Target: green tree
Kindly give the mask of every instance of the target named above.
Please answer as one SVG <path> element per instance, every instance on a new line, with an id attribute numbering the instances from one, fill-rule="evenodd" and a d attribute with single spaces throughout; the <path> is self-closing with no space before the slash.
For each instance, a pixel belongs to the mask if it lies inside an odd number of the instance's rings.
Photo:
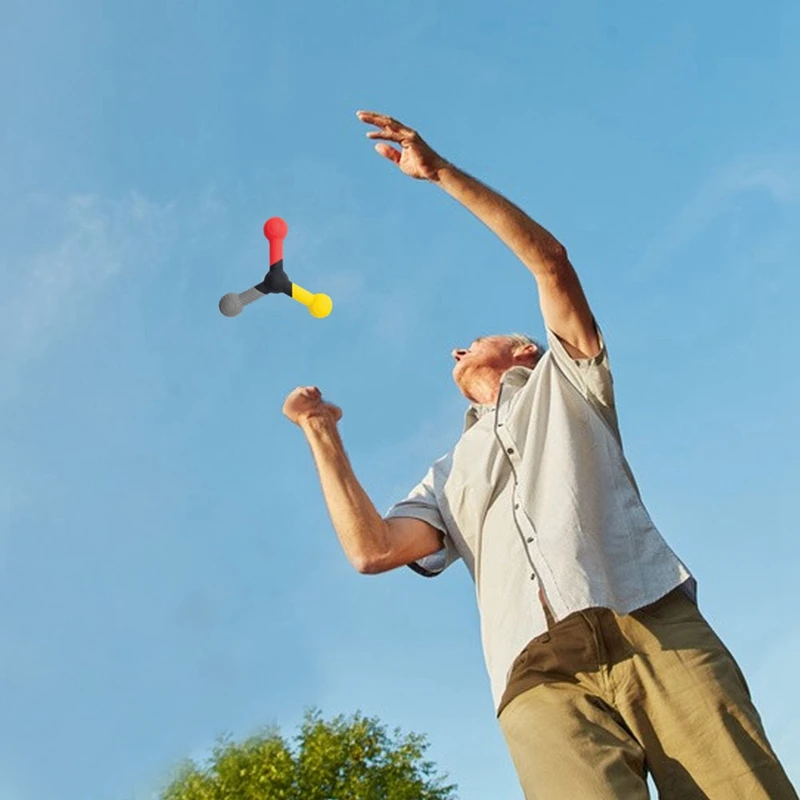
<path id="1" fill-rule="evenodd" d="M 390 735 L 378 719 L 364 717 L 357 713 L 348 719 L 341 715 L 327 721 L 323 720 L 319 711 L 308 710 L 292 747 L 276 728 L 269 728 L 237 745 L 226 736 L 219 740 L 205 766 L 189 761 L 181 765 L 168 787 L 162 793 L 161 800 L 455 800 L 455 785 L 445 785 L 442 778 L 435 775 L 435 765 L 423 758 L 428 745 L 425 737 L 417 734 L 404 735 L 397 729 Z"/>

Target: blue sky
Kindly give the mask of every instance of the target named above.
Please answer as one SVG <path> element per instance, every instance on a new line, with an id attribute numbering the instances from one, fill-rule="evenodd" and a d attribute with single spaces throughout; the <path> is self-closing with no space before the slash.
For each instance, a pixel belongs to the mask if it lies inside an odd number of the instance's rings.
<path id="1" fill-rule="evenodd" d="M 791 75 L 800 74 L 800 9 L 796 4 L 588 2 L 490 4 L 431 0 L 407 4 L 350 3 L 30 2 L 6 0 L 0 12 L 0 235 L 0 699 L 0 800 L 142 800 L 152 797 L 169 768 L 185 756 L 202 756 L 223 731 L 240 738 L 271 722 L 292 734 L 308 705 L 328 715 L 360 711 L 430 737 L 430 756 L 460 785 L 460 799 L 522 798 L 494 716 L 480 647 L 473 589 L 463 565 L 430 582 L 404 569 L 375 578 L 356 575 L 338 548 L 305 439 L 280 413 L 284 397 L 297 385 L 315 384 L 345 411 L 340 429 L 356 473 L 381 512 L 406 493 L 459 436 L 465 403 L 452 382 L 450 350 L 486 333 L 543 332 L 532 276 L 492 234 L 436 187 L 408 179 L 374 152 L 354 111 L 362 107 L 392 114 L 418 130 L 440 153 L 516 201 L 566 244 L 609 343 L 625 446 L 649 508 L 667 540 L 698 576 L 701 608 L 742 665 L 773 744 L 794 781 L 800 783 L 800 702 L 794 689 L 800 630 L 793 608 L 800 576 L 796 503 L 799 461 L 797 361 L 800 223 L 800 119 Z M 218 298 L 258 282 L 269 264 L 262 223 L 277 214 L 290 224 L 284 259 L 290 279 L 334 298 L 334 313 L 320 321 L 286 298 L 267 297 L 233 320 L 219 315 Z"/>

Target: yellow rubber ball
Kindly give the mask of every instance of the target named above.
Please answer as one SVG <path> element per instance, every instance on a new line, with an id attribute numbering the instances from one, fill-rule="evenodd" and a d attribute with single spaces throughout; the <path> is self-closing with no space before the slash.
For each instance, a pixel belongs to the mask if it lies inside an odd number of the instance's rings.
<path id="1" fill-rule="evenodd" d="M 331 313 L 333 305 L 331 298 L 324 294 L 315 294 L 309 308 L 310 314 L 317 318 L 322 318 L 326 317 Z"/>

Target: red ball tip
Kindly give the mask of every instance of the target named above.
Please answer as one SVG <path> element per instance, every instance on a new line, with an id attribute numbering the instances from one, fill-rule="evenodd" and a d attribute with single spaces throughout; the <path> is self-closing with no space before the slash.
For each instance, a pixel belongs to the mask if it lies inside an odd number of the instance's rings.
<path id="1" fill-rule="evenodd" d="M 265 222 L 264 229 L 264 235 L 269 240 L 281 240 L 287 235 L 288 227 L 285 221 L 279 217 L 272 217 Z"/>

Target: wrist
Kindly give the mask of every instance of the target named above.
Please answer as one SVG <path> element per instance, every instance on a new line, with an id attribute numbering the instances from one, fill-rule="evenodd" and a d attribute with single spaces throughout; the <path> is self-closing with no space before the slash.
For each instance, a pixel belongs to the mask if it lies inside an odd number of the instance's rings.
<path id="1" fill-rule="evenodd" d="M 437 156 L 437 159 L 433 167 L 432 174 L 429 181 L 436 184 L 441 184 L 442 180 L 449 174 L 452 174 L 456 169 L 452 164 L 445 159 Z"/>
<path id="2" fill-rule="evenodd" d="M 300 416 L 297 421 L 298 426 L 307 434 L 311 434 L 325 432 L 336 429 L 337 421 L 331 412 L 323 409 L 319 409 Z"/>

